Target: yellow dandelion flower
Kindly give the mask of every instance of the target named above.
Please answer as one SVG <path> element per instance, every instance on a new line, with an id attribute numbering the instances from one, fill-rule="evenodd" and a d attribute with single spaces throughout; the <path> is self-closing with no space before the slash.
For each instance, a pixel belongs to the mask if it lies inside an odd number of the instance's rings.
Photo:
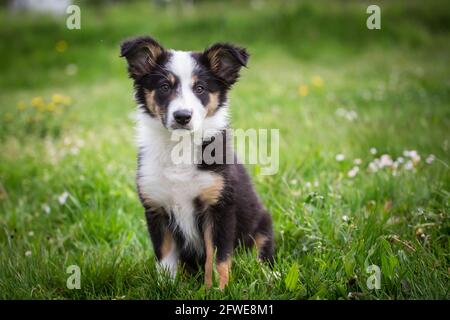
<path id="1" fill-rule="evenodd" d="M 45 104 L 43 97 L 39 96 L 35 97 L 31 100 L 31 105 L 36 108 L 41 108 L 46 105 Z"/>
<path id="2" fill-rule="evenodd" d="M 47 106 L 47 109 L 45 109 L 49 112 L 54 112 L 56 110 L 57 104 L 55 101 L 51 101 Z"/>
<path id="3" fill-rule="evenodd" d="M 60 94 L 53 94 L 52 98 L 52 102 L 55 102 L 53 103 L 58 104 L 63 103 L 64 99 L 64 96 Z"/>
<path id="4" fill-rule="evenodd" d="M 26 106 L 24 102 L 23 101 L 19 101 L 17 104 L 17 109 L 21 112 L 23 112 L 26 108 Z"/>
<path id="5" fill-rule="evenodd" d="M 301 97 L 306 97 L 308 94 L 308 86 L 306 85 L 300 85 L 298 89 L 298 92 Z"/>
<path id="6" fill-rule="evenodd" d="M 317 75 L 312 78 L 312 84 L 316 87 L 320 88 L 323 87 L 324 82 L 322 78 L 321 77 Z"/>
<path id="7" fill-rule="evenodd" d="M 65 40 L 61 40 L 56 43 L 55 48 L 57 52 L 61 53 L 65 52 L 68 48 L 68 44 Z"/>

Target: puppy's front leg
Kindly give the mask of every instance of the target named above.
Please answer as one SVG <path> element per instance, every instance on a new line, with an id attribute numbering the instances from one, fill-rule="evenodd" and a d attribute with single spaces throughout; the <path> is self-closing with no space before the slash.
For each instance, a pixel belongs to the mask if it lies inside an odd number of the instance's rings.
<path id="1" fill-rule="evenodd" d="M 233 239 L 217 238 L 217 234 L 213 234 L 213 227 L 211 224 L 207 224 L 204 229 L 205 253 L 206 257 L 205 262 L 205 274 L 204 278 L 206 289 L 212 288 L 213 269 L 214 249 L 217 248 L 216 269 L 219 275 L 219 287 L 222 291 L 227 284 L 229 280 L 229 273 L 231 270 L 231 258 L 233 247 L 228 244 L 233 243 Z"/>
<path id="2" fill-rule="evenodd" d="M 219 276 L 219 289 L 223 290 L 228 283 L 231 270 L 231 262 L 234 245 L 234 242 L 236 230 L 236 220 L 233 210 L 223 210 L 223 208 L 215 212 L 213 228 L 213 235 L 214 245 L 216 249 L 216 269 Z"/>
<path id="3" fill-rule="evenodd" d="M 231 271 L 231 253 L 230 256 L 229 256 L 223 260 L 217 260 L 216 263 L 216 269 L 219 275 L 219 289 L 222 290 L 226 287 L 229 281 L 229 274 Z"/>
<path id="4" fill-rule="evenodd" d="M 205 225 L 204 230 L 205 256 L 206 254 L 205 265 L 205 272 L 204 279 L 206 288 L 208 289 L 212 287 L 213 267 L 214 246 L 212 229 L 212 225 L 209 223 Z"/>
<path id="5" fill-rule="evenodd" d="M 177 271 L 179 256 L 175 241 L 173 239 L 171 232 L 168 230 L 166 230 L 163 239 L 160 251 L 161 252 L 159 260 L 159 265 L 160 269 L 164 272 L 168 272 L 171 277 L 175 278 Z"/>
<path id="6" fill-rule="evenodd" d="M 149 231 L 153 245 L 155 254 L 159 262 L 158 269 L 163 272 L 167 272 L 172 278 L 175 278 L 177 271 L 179 257 L 179 253 L 171 232 L 168 227 L 168 217 L 164 210 L 160 208 L 161 209 L 146 208 L 146 217 Z"/>

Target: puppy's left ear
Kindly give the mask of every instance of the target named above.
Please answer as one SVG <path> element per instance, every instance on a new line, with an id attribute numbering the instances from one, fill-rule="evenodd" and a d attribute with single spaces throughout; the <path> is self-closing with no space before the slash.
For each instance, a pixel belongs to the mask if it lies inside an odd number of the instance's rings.
<path id="1" fill-rule="evenodd" d="M 207 65 L 215 75 L 224 81 L 230 86 L 234 84 L 239 77 L 239 72 L 242 67 L 247 65 L 249 55 L 246 49 L 225 43 L 217 43 L 204 51 L 202 55 L 204 60 Z"/>

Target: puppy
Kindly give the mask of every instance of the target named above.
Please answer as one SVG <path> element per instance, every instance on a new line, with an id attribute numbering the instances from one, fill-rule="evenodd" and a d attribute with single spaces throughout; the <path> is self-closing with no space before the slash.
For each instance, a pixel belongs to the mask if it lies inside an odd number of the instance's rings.
<path id="1" fill-rule="evenodd" d="M 189 270 L 197 270 L 199 265 L 204 266 L 206 288 L 212 287 L 214 256 L 216 269 L 219 276 L 219 288 L 223 289 L 228 283 L 233 250 L 239 243 L 247 247 L 257 246 L 260 259 L 272 262 L 274 246 L 271 216 L 264 208 L 254 190 L 250 179 L 243 165 L 237 162 L 230 143 L 227 94 L 238 78 L 241 67 L 246 66 L 249 55 L 245 49 L 229 44 L 218 43 L 201 52 L 167 50 L 150 37 L 138 37 L 124 42 L 121 47 L 121 56 L 127 59 L 129 76 L 134 81 L 135 97 L 138 105 L 137 128 L 139 152 L 138 156 L 137 185 L 138 193 L 144 209 L 153 246 L 160 267 L 174 277 L 180 261 Z M 200 135 L 201 142 L 191 146 L 198 151 L 203 152 L 214 142 L 220 141 L 222 160 L 231 152 L 233 161 L 229 164 L 224 161 L 209 162 L 173 163 L 173 150 L 177 144 L 172 137 L 175 132 Z"/>

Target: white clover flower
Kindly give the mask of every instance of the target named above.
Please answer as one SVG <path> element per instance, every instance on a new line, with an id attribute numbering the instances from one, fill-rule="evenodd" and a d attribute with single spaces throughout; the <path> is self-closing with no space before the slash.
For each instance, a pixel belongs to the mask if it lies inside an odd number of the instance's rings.
<path id="1" fill-rule="evenodd" d="M 58 198 L 58 201 L 60 205 L 64 205 L 66 202 L 69 195 L 69 194 L 66 190 L 65 192 L 61 194 Z"/>
<path id="2" fill-rule="evenodd" d="M 426 159 L 426 163 L 428 164 L 432 164 L 436 158 L 435 157 L 433 154 L 430 154 Z"/>
<path id="3" fill-rule="evenodd" d="M 373 172 L 377 172 L 379 168 L 378 167 L 377 163 L 374 161 L 373 161 L 369 163 L 368 167 L 369 171 Z"/>
<path id="4" fill-rule="evenodd" d="M 412 170 L 414 169 L 414 165 L 412 160 L 409 160 L 405 163 L 404 168 L 407 170 Z"/>
<path id="5" fill-rule="evenodd" d="M 50 214 L 51 210 L 50 206 L 48 204 L 44 203 L 42 206 L 42 208 L 46 214 Z"/>
<path id="6" fill-rule="evenodd" d="M 353 163 L 356 165 L 361 165 L 362 164 L 362 160 L 359 158 L 355 158 L 357 159 L 354 159 Z"/>
<path id="7" fill-rule="evenodd" d="M 355 110 L 347 110 L 344 108 L 338 108 L 336 111 L 336 115 L 340 117 L 344 118 L 350 121 L 355 121 L 353 120 L 357 119 L 358 115 Z"/>
<path id="8" fill-rule="evenodd" d="M 415 150 L 405 150 L 403 153 L 404 156 L 407 157 L 408 157 L 415 163 L 419 162 L 421 158 L 417 151 Z"/>
<path id="9" fill-rule="evenodd" d="M 404 163 L 404 158 L 402 157 L 398 157 L 396 160 L 397 163 L 400 164 Z"/>
<path id="10" fill-rule="evenodd" d="M 291 181 L 290 179 L 290 184 L 295 185 L 297 185 L 298 181 L 297 179 L 292 179 Z"/>
<path id="11" fill-rule="evenodd" d="M 345 158 L 346 157 L 342 154 L 337 154 L 335 157 L 336 161 L 340 162 L 344 160 Z"/>
<path id="12" fill-rule="evenodd" d="M 342 219 L 344 222 L 348 222 L 349 221 L 349 217 L 347 215 L 343 215 L 342 218 Z"/>
<path id="13" fill-rule="evenodd" d="M 377 153 L 377 149 L 375 147 L 371 147 L 373 148 L 370 148 L 370 152 L 373 156 L 374 155 Z"/>
<path id="14" fill-rule="evenodd" d="M 346 120 L 353 121 L 356 119 L 357 119 L 358 116 L 356 112 L 352 110 L 350 111 L 348 111 L 345 116 L 348 119 Z"/>
<path id="15" fill-rule="evenodd" d="M 348 177 L 352 178 L 356 176 L 357 175 L 359 171 L 359 167 L 356 166 L 354 167 L 347 173 Z"/>
<path id="16" fill-rule="evenodd" d="M 32 237 L 33 235 L 34 237 L 34 232 L 33 231 L 29 231 L 28 234 L 28 236 Z"/>
<path id="17" fill-rule="evenodd" d="M 409 152 L 409 156 L 413 162 L 415 164 L 419 162 L 420 162 L 421 158 L 417 151 L 413 150 Z"/>
<path id="18" fill-rule="evenodd" d="M 408 155 L 410 158 L 414 158 L 418 156 L 418 154 L 416 150 L 413 150 L 409 151 Z"/>
<path id="19" fill-rule="evenodd" d="M 315 186 L 313 187 L 318 187 L 319 185 L 319 183 L 316 179 L 313 184 Z"/>
<path id="20" fill-rule="evenodd" d="M 28 251 L 25 252 L 25 256 L 28 257 L 30 257 L 32 254 L 32 252 L 28 250 Z"/>
<path id="21" fill-rule="evenodd" d="M 383 154 L 380 158 L 380 166 L 381 168 L 385 167 L 389 167 L 392 166 L 393 162 L 390 156 L 386 154 Z"/>
<path id="22" fill-rule="evenodd" d="M 394 170 L 397 170 L 399 166 L 399 163 L 397 161 L 393 161 L 392 166 L 391 164 L 391 168 Z"/>
<path id="23" fill-rule="evenodd" d="M 305 185 L 306 188 L 311 188 L 311 183 L 310 182 L 306 182 Z"/>

